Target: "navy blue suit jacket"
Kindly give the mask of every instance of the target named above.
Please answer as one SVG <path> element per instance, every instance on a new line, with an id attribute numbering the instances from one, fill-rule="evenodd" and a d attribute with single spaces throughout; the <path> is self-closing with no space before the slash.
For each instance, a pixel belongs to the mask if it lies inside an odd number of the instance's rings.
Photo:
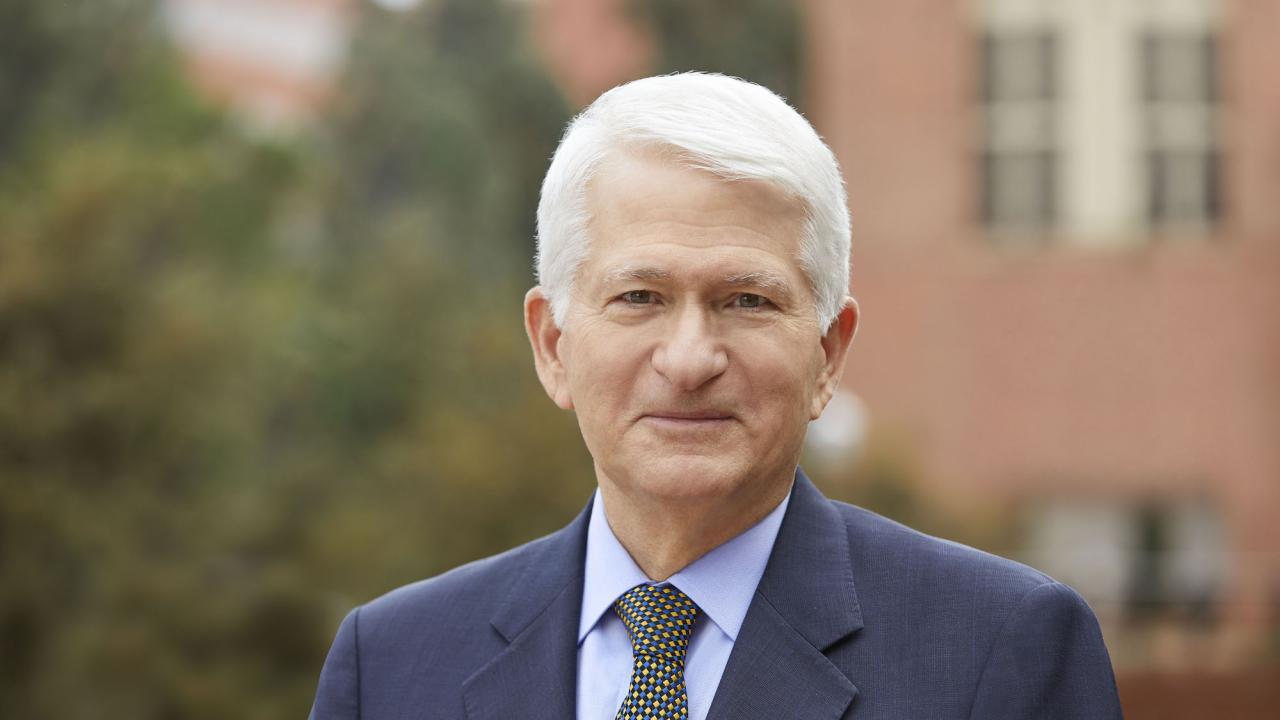
<path id="1" fill-rule="evenodd" d="M 922 534 L 867 511 L 827 499 L 799 472 L 789 507 L 709 711 L 709 720 L 802 718 L 806 720 L 937 719 L 1119 718 L 1121 713 L 1109 658 L 1093 613 L 1073 590 L 1026 566 Z M 341 625 L 320 678 L 312 720 L 572 720 L 575 715 L 577 640 L 589 506 L 569 526 L 542 539 L 392 592 L 351 612 Z"/>

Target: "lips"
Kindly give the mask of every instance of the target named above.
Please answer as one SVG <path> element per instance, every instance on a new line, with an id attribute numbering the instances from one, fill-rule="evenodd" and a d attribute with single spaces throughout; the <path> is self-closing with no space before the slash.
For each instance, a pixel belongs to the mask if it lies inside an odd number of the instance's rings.
<path id="1" fill-rule="evenodd" d="M 732 413 L 717 410 L 658 410 L 645 413 L 644 417 L 673 420 L 696 421 L 732 420 Z"/>
<path id="2" fill-rule="evenodd" d="M 724 428 L 735 419 L 724 410 L 707 410 L 659 410 L 648 412 L 641 417 L 641 421 L 653 428 L 665 433 L 679 433 L 716 431 Z"/>

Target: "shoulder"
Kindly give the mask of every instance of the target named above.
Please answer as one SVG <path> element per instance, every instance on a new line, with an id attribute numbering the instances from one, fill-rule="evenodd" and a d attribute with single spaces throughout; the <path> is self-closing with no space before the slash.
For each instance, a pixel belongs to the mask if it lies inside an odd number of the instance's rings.
<path id="1" fill-rule="evenodd" d="M 865 625 L 848 650 L 850 667 L 897 657 L 904 669 L 901 682 L 875 685 L 878 697 L 872 700 L 873 683 L 866 683 L 864 702 L 896 707 L 934 708 L 928 703 L 952 703 L 957 714 L 969 707 L 968 717 L 1119 718 L 1119 706 L 1108 654 L 1094 613 L 1076 591 L 1028 565 L 925 534 L 863 509 L 831 500 L 848 533 L 855 591 Z M 942 688 L 935 695 L 921 694 L 921 687 Z"/>
<path id="2" fill-rule="evenodd" d="M 576 522 L 565 529 L 500 554 L 473 562 L 442 574 L 398 588 L 354 609 L 343 621 L 326 662 L 316 707 L 349 707 L 360 696 L 370 704 L 361 707 L 376 717 L 378 708 L 391 709 L 405 705 L 462 702 L 456 695 L 464 680 L 499 653 L 507 644 L 495 622 L 503 610 L 526 607 L 512 602 L 518 585 L 526 593 L 532 577 L 543 587 L 563 591 L 580 524 Z"/>
<path id="3" fill-rule="evenodd" d="M 925 581 L 941 582 L 964 581 L 965 585 L 1007 589 L 1011 593 L 1025 592 L 1041 585 L 1055 583 L 1051 577 L 1027 565 L 956 542 L 932 536 L 865 509 L 837 501 L 830 501 L 840 514 L 848 529 L 852 555 L 866 572 L 910 572 Z"/>
<path id="4" fill-rule="evenodd" d="M 507 598 L 518 578 L 553 536 L 545 536 L 496 555 L 474 561 L 440 574 L 396 588 L 368 602 L 359 608 L 361 629 L 419 621 L 423 617 L 437 616 L 442 612 L 489 617 L 499 604 Z"/>
<path id="5" fill-rule="evenodd" d="M 1020 618 L 1047 628 L 1093 620 L 1092 611 L 1074 590 L 1040 571 L 1019 562 L 920 532 L 867 510 L 836 501 L 831 501 L 848 529 L 856 591 L 865 611 L 895 615 L 915 609 L 922 616 L 965 619 L 970 630 L 993 632 Z"/>

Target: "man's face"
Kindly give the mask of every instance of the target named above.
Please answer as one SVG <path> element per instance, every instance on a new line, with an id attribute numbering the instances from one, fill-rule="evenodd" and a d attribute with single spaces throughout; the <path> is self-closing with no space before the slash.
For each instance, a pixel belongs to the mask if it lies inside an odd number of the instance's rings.
<path id="1" fill-rule="evenodd" d="M 593 181 L 588 196 L 590 252 L 576 279 L 566 323 L 558 330 L 546 320 L 547 308 L 527 313 L 540 375 L 558 405 L 575 411 L 602 484 L 653 496 L 713 499 L 764 494 L 791 478 L 808 421 L 818 416 L 834 389 L 857 312 L 847 309 L 831 333 L 819 329 L 812 292 L 797 257 L 805 217 L 801 206 L 760 182 L 726 182 L 707 173 L 682 167 L 656 154 L 618 154 L 608 160 Z M 529 302 L 541 302 L 535 288 Z"/>

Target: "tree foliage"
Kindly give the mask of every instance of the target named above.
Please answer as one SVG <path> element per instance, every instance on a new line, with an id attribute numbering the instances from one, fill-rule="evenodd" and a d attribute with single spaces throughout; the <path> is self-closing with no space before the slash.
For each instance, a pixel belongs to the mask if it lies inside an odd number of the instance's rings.
<path id="1" fill-rule="evenodd" d="M 703 0 L 699 2 L 680 0 L 631 0 L 632 15 L 650 27 L 657 47 L 656 71 L 662 73 L 694 70 L 718 72 L 750 80 L 765 86 L 787 98 L 796 107 L 803 108 L 801 73 L 803 61 L 800 9 L 793 0 Z"/>
<path id="2" fill-rule="evenodd" d="M 409 13 L 392 13 L 365 3 L 337 103 L 310 133 L 284 143 L 254 138 L 189 92 L 149 0 L 74 3 L 0 0 L 0 717 L 275 718 L 304 716 L 336 621 L 350 607 L 394 587 L 530 539 L 563 524 L 586 500 L 592 469 L 569 415 L 555 409 L 535 381 L 521 324 L 520 297 L 530 283 L 537 187 L 569 112 L 528 49 L 523 4 L 494 0 L 434 0 Z M 695 67 L 741 74 L 794 97 L 798 88 L 793 10 L 781 2 L 680 3 L 661 0 L 644 9 L 658 34 L 663 70 Z"/>
<path id="3" fill-rule="evenodd" d="M 0 441 L 0 717 L 276 718 L 304 716 L 335 621 L 353 605 L 391 588 L 544 533 L 565 521 L 585 501 L 591 469 L 569 418 L 553 409 L 534 379 L 520 322 L 519 297 L 528 283 L 536 184 L 568 112 L 525 49 L 519 6 L 493 0 L 436 1 L 405 17 L 369 8 L 354 48 L 344 101 L 314 134 L 283 146 L 250 137 L 190 94 L 144 0 L 97 3 L 0 2 Z"/>

